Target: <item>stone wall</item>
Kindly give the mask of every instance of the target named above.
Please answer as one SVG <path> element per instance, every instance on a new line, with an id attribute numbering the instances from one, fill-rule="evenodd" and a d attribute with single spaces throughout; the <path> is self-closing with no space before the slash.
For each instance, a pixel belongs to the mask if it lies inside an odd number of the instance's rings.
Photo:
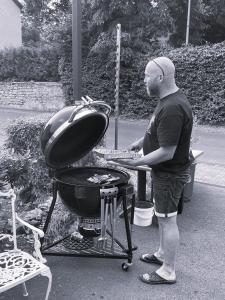
<path id="1" fill-rule="evenodd" d="M 0 107 L 13 108 L 17 108 L 30 110 L 49 111 L 53 111 L 61 109 L 64 105 L 64 98 L 61 83 L 57 82 L 0 82 Z"/>

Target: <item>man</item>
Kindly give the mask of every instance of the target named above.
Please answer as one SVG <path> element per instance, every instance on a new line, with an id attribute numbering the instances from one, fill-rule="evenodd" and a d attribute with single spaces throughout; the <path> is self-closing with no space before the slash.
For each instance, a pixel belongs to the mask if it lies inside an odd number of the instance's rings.
<path id="1" fill-rule="evenodd" d="M 175 263 L 176 250 L 179 243 L 179 233 L 177 225 L 177 213 L 178 203 L 181 197 L 184 186 L 190 179 L 189 160 L 189 152 L 192 127 L 193 120 L 191 107 L 185 95 L 180 91 L 175 82 L 175 67 L 171 60 L 165 57 L 158 57 L 147 64 L 145 71 L 145 77 L 144 81 L 146 85 L 148 95 L 159 96 L 158 104 L 153 114 L 144 137 L 131 145 L 130 150 L 139 150 L 143 147 L 144 156 L 135 160 L 121 160 L 121 163 L 134 166 L 149 165 L 152 169 L 153 193 L 155 208 L 155 215 L 158 217 L 160 241 L 159 249 L 153 254 L 143 254 L 140 259 L 147 263 L 154 263 L 162 266 L 157 270 L 150 274 L 147 273 L 139 277 L 143 282 L 151 284 L 158 284 L 167 283 L 171 284 L 176 282 Z"/>

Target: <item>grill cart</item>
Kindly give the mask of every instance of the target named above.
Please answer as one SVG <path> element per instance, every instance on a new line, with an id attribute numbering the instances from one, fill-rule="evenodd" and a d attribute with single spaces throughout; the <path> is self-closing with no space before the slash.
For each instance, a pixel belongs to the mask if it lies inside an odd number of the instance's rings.
<path id="1" fill-rule="evenodd" d="M 46 162 L 52 173 L 53 187 L 53 197 L 44 226 L 44 232 L 46 233 L 50 225 L 52 214 L 54 210 L 57 198 L 59 197 L 67 208 L 73 213 L 78 222 L 77 231 L 49 244 L 42 240 L 42 253 L 46 255 L 55 255 L 124 259 L 128 261 L 122 264 L 122 269 L 126 271 L 132 263 L 132 257 L 134 248 L 132 246 L 131 229 L 133 221 L 135 199 L 133 186 L 128 183 L 130 177 L 126 172 L 113 168 L 89 167 L 71 167 L 72 163 L 83 157 L 97 145 L 104 135 L 108 127 L 109 122 L 110 106 L 101 101 L 94 102 L 88 96 L 83 105 L 76 107 L 72 106 L 64 108 L 54 115 L 47 123 L 41 136 L 41 147 L 45 157 Z M 117 208 L 122 203 L 124 214 L 124 221 L 127 244 L 123 245 L 116 237 L 116 230 Z M 127 198 L 131 198 L 132 208 L 131 219 L 129 222 L 127 207 Z"/>

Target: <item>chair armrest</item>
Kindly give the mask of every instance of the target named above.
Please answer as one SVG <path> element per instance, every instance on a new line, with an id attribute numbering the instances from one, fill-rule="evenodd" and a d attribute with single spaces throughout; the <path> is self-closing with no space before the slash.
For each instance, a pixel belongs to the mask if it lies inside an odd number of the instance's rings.
<path id="1" fill-rule="evenodd" d="M 44 232 L 41 230 L 37 228 L 25 221 L 20 218 L 16 212 L 16 220 L 20 222 L 21 224 L 25 226 L 31 230 L 34 236 L 34 246 L 35 252 L 34 250 L 33 256 L 39 260 L 40 262 L 45 263 L 47 260 L 44 258 L 43 257 L 40 250 L 41 246 L 41 244 L 39 238 L 43 238 L 44 236 Z"/>
<path id="2" fill-rule="evenodd" d="M 41 230 L 37 228 L 25 221 L 20 218 L 16 212 L 16 219 L 22 224 L 38 234 L 41 238 L 44 237 L 44 232 Z"/>
<path id="3" fill-rule="evenodd" d="M 0 241 L 5 240 L 3 239 L 8 239 L 10 242 L 13 241 L 13 236 L 8 234 L 0 234 Z"/>

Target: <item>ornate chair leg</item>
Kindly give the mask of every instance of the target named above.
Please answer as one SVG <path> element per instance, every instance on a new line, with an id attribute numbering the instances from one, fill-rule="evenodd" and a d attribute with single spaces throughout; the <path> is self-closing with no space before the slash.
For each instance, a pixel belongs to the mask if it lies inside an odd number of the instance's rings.
<path id="1" fill-rule="evenodd" d="M 26 284 L 24 283 L 26 282 L 22 283 L 23 291 L 23 296 L 26 297 L 29 295 L 27 291 Z"/>
<path id="2" fill-rule="evenodd" d="M 51 290 L 52 282 L 52 274 L 49 268 L 47 269 L 40 274 L 43 276 L 49 277 L 48 278 L 48 285 L 46 293 L 45 300 L 48 300 L 49 294 Z"/>

